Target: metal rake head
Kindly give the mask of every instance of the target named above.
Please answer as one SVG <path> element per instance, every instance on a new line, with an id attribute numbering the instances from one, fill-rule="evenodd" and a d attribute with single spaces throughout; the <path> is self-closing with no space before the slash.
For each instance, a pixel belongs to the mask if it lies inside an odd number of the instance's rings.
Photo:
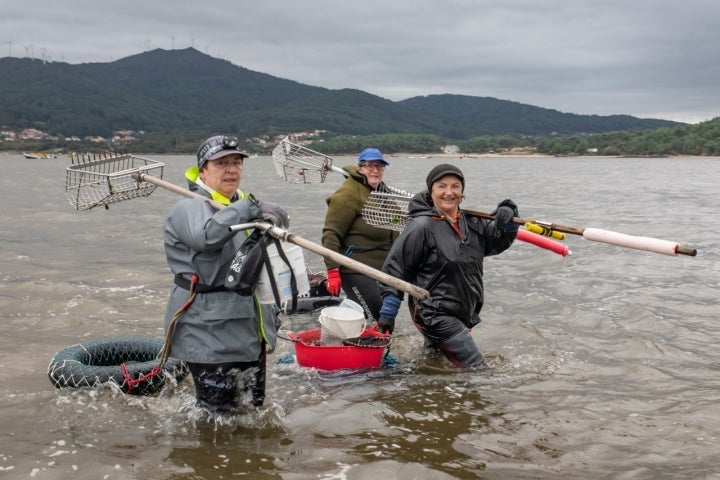
<path id="1" fill-rule="evenodd" d="M 412 197 L 409 193 L 405 194 L 401 194 L 373 191 L 364 205 L 362 211 L 362 216 L 367 224 L 381 228 L 398 231 L 402 232 L 407 226 L 410 220 L 409 211 L 409 203 Z"/>
<path id="2" fill-rule="evenodd" d="M 158 186 L 140 180 L 141 173 L 162 179 L 164 163 L 128 154 L 121 154 L 113 152 L 104 152 L 99 154 L 92 154 L 73 157 L 73 164 L 66 169 L 66 195 L 72 206 L 78 210 L 88 210 L 100 205 L 105 206 L 133 198 L 149 196 Z"/>
<path id="3" fill-rule="evenodd" d="M 332 158 L 328 156 L 305 147 L 291 142 L 287 136 L 273 149 L 272 155 L 273 161 L 277 174 L 290 183 L 298 183 L 302 184 L 313 183 L 324 183 L 328 171 L 332 169 Z"/>

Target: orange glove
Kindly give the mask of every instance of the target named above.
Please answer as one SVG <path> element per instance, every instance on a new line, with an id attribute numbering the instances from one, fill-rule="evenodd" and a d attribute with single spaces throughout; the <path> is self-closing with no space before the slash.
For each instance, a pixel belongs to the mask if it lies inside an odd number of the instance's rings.
<path id="1" fill-rule="evenodd" d="M 334 296 L 338 296 L 340 292 L 342 283 L 338 267 L 327 271 L 326 289 L 330 294 Z"/>

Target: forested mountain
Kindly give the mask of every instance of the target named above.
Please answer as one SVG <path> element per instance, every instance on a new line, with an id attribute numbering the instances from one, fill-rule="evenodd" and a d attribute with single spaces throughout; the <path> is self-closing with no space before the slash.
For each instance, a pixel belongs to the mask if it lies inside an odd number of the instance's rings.
<path id="1" fill-rule="evenodd" d="M 487 97 L 479 97 L 445 94 L 410 98 L 397 103 L 409 108 L 454 120 L 465 127 L 464 135 L 456 138 L 466 138 L 479 135 L 489 135 L 516 134 L 533 135 L 599 133 L 614 131 L 654 129 L 679 124 L 663 120 L 638 118 L 627 115 L 614 115 L 606 116 L 565 113 L 556 110 Z"/>
<path id="2" fill-rule="evenodd" d="M 109 136 L 117 130 L 144 131 L 146 136 L 194 143 L 198 138 L 217 132 L 235 133 L 242 136 L 274 135 L 302 131 L 324 130 L 328 138 L 340 135 L 407 134 L 435 134 L 453 142 L 484 135 L 507 134 L 535 135 L 599 133 L 621 130 L 645 130 L 681 124 L 663 120 L 641 119 L 623 115 L 604 116 L 571 114 L 493 98 L 452 95 L 434 95 L 395 102 L 357 90 L 347 89 L 335 90 L 305 85 L 247 69 L 188 48 L 183 50 L 154 50 L 107 63 L 71 64 L 10 57 L 0 59 L 0 126 L 13 129 L 34 128 L 59 136 Z"/>

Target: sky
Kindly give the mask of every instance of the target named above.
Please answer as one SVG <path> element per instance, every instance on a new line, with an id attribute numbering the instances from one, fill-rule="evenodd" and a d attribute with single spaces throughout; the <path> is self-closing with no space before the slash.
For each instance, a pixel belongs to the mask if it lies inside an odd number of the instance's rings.
<path id="1" fill-rule="evenodd" d="M 169 50 L 191 48 L 246 68 L 304 84 L 332 89 L 355 88 L 393 101 L 433 94 L 453 94 L 498 98 L 571 113 L 606 115 L 621 114 L 696 123 L 720 116 L 720 0 L 309 0 L 213 0 L 185 2 L 163 0 L 110 2 L 71 0 L 52 2 L 46 0 L 0 1 L 0 57 L 30 57 L 44 61 L 70 63 L 109 62 L 158 48 Z"/>

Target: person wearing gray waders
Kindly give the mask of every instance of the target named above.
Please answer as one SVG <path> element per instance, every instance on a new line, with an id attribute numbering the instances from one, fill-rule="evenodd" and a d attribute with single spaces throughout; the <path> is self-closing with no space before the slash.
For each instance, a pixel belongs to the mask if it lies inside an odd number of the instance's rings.
<path id="1" fill-rule="evenodd" d="M 247 237 L 249 232 L 232 233 L 228 226 L 263 220 L 281 227 L 288 227 L 288 215 L 277 204 L 260 200 L 240 189 L 244 159 L 249 156 L 239 149 L 237 138 L 219 135 L 209 138 L 202 143 L 197 153 L 197 165 L 189 168 L 185 174 L 193 191 L 226 206 L 218 211 L 202 198 L 184 198 L 177 202 L 166 220 L 164 231 L 164 244 L 168 264 L 175 277 L 169 295 L 165 317 L 165 328 L 171 356 L 187 363 L 195 385 L 197 406 L 213 412 L 231 412 L 244 405 L 261 406 L 265 395 L 266 355 L 275 348 L 279 309 L 274 304 L 262 305 L 252 296 L 242 296 L 223 287 L 228 266 Z"/>
<path id="2" fill-rule="evenodd" d="M 508 249 L 516 238 L 518 228 L 511 219 L 519 213 L 513 200 L 505 200 L 496 207 L 494 221 L 466 215 L 459 207 L 464 195 L 465 178 L 461 170 L 454 165 L 442 164 L 433 168 L 426 177 L 427 190 L 414 196 L 409 203 L 410 223 L 393 245 L 382 268 L 383 272 L 428 290 L 430 297 L 422 301 L 410 297 L 408 304 L 413 322 L 425 338 L 428 347 L 440 350 L 457 367 L 476 367 L 484 364 L 483 356 L 469 331 L 480 322 L 479 314 L 484 303 L 483 260 L 485 256 L 496 255 Z M 392 333 L 403 293 L 389 286 L 380 285 L 383 301 L 378 322 L 378 330 Z"/>

